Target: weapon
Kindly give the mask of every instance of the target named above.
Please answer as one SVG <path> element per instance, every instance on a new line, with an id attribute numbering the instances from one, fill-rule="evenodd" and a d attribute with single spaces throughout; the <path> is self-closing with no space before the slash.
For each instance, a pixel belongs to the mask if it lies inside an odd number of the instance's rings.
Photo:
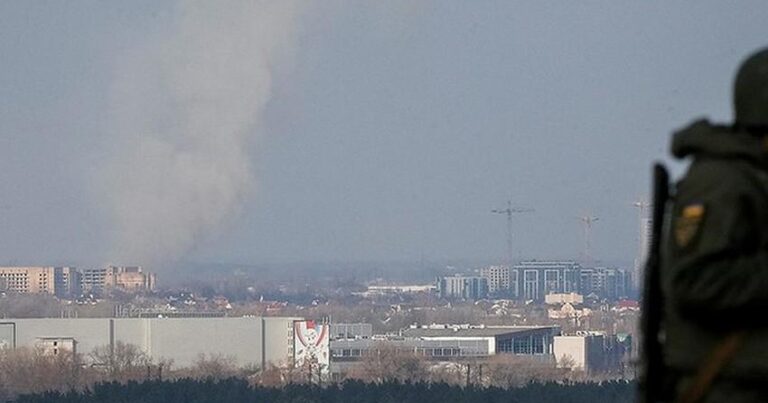
<path id="1" fill-rule="evenodd" d="M 657 403 L 663 401 L 665 396 L 665 378 L 662 345 L 659 339 L 663 314 L 663 297 L 661 287 L 661 275 L 660 271 L 661 255 L 660 251 L 664 221 L 664 215 L 669 195 L 669 173 L 661 163 L 655 163 L 653 169 L 653 193 L 652 236 L 645 268 L 645 276 L 642 306 L 642 315 L 641 319 L 642 339 L 641 352 L 644 356 L 640 377 L 640 401 L 646 403 Z"/>

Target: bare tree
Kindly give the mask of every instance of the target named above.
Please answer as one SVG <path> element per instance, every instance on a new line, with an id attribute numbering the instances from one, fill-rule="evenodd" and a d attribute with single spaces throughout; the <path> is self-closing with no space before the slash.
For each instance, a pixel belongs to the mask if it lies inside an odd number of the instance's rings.
<path id="1" fill-rule="evenodd" d="M 546 361 L 542 361 L 536 358 L 516 356 L 509 354 L 499 354 L 492 357 L 488 360 L 486 373 L 489 384 L 500 387 L 518 387 L 533 382 L 538 382 L 555 381 L 564 379 L 567 370 L 557 369 L 553 362 Z"/>
<path id="2" fill-rule="evenodd" d="M 14 350 L 10 349 L 0 349 L 0 400 L 8 400 L 21 393 L 37 393 L 52 390 L 63 390 L 79 389 L 84 386 L 84 375 L 81 367 L 82 361 L 81 357 L 73 352 L 64 352 L 57 354 L 50 354 L 40 348 L 19 348 Z"/>
<path id="3" fill-rule="evenodd" d="M 424 357 L 418 356 L 414 351 L 406 351 L 386 343 L 379 343 L 369 350 L 368 354 L 354 367 L 350 371 L 348 376 L 352 378 L 357 378 L 371 382 L 381 382 L 393 380 L 398 380 L 402 381 L 409 380 L 413 381 L 422 380 L 426 380 L 430 377 Z"/>
<path id="4" fill-rule="evenodd" d="M 256 373 L 249 378 L 250 382 L 255 385 L 259 385 L 271 387 L 279 387 L 284 385 L 292 379 L 290 376 L 293 369 L 289 367 L 281 367 L 269 364 L 266 368 Z"/>
<path id="5" fill-rule="evenodd" d="M 240 369 L 237 367 L 235 358 L 230 356 L 224 356 L 220 354 L 207 354 L 201 353 L 189 369 L 189 376 L 200 379 L 224 379 L 240 375 L 242 375 Z"/>
<path id="6" fill-rule="evenodd" d="M 95 367 L 104 369 L 111 380 L 122 381 L 141 379 L 146 377 L 146 370 L 152 363 L 150 358 L 138 346 L 120 341 L 117 341 L 113 346 L 107 345 L 96 347 L 89 355 L 89 356 Z"/>

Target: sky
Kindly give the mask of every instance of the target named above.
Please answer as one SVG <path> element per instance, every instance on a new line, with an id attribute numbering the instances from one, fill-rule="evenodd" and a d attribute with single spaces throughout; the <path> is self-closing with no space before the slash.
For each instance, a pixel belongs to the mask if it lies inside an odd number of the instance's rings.
<path id="1" fill-rule="evenodd" d="M 669 133 L 699 117 L 729 122 L 731 81 L 740 59 L 766 44 L 768 4 L 761 1 L 582 1 L 465 1 L 183 2 L 18 1 L 0 3 L 0 264 L 60 265 L 137 264 L 156 267 L 187 261 L 244 263 L 338 261 L 504 260 L 506 253 L 506 219 L 490 212 L 507 204 L 536 210 L 513 217 L 513 250 L 517 258 L 580 259 L 585 244 L 579 216 L 599 217 L 592 230 L 592 255 L 600 261 L 631 263 L 637 252 L 638 216 L 632 202 L 649 196 L 651 162 L 668 158 Z"/>

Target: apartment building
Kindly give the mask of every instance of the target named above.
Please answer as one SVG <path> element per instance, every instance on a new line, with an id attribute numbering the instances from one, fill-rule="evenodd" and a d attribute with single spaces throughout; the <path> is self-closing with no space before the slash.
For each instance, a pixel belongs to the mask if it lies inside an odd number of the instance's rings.
<path id="1" fill-rule="evenodd" d="M 473 277 L 461 276 L 450 276 L 442 277 L 437 279 L 437 287 L 438 293 L 441 298 L 454 299 L 461 299 L 474 300 L 486 298 L 488 294 L 488 282 L 486 278 L 471 276 Z"/>
<path id="2" fill-rule="evenodd" d="M 109 266 L 105 268 L 83 269 L 81 282 L 83 291 L 93 291 L 97 292 L 109 289 L 121 289 L 127 291 L 150 291 L 155 289 L 156 285 L 156 275 L 153 273 L 144 272 L 141 266 Z"/>
<path id="3" fill-rule="evenodd" d="M 55 278 L 54 267 L 0 267 L 0 284 L 4 291 L 23 293 L 44 293 L 55 294 Z"/>
<path id="4" fill-rule="evenodd" d="M 480 277 L 485 278 L 488 283 L 488 293 L 493 294 L 502 293 L 510 289 L 510 270 L 508 266 L 497 265 L 493 266 L 483 267 L 480 270 Z"/>

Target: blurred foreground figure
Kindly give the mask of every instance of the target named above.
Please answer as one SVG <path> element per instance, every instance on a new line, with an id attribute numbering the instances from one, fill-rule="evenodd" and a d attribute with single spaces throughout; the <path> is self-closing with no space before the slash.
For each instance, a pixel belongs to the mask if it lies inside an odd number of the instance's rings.
<path id="1" fill-rule="evenodd" d="M 687 174 L 677 183 L 670 203 L 661 202 L 666 207 L 665 230 L 659 244 L 658 284 L 661 301 L 650 300 L 645 304 L 664 303 L 658 335 L 663 381 L 653 387 L 659 388 L 650 400 L 687 403 L 700 402 L 768 402 L 768 48 L 751 55 L 740 67 L 734 86 L 735 122 L 731 125 L 717 125 L 701 120 L 674 134 L 671 152 L 677 158 L 691 158 L 691 164 Z M 652 368 L 646 368 L 648 379 L 655 377 Z M 646 281 L 647 288 L 655 286 Z"/>

